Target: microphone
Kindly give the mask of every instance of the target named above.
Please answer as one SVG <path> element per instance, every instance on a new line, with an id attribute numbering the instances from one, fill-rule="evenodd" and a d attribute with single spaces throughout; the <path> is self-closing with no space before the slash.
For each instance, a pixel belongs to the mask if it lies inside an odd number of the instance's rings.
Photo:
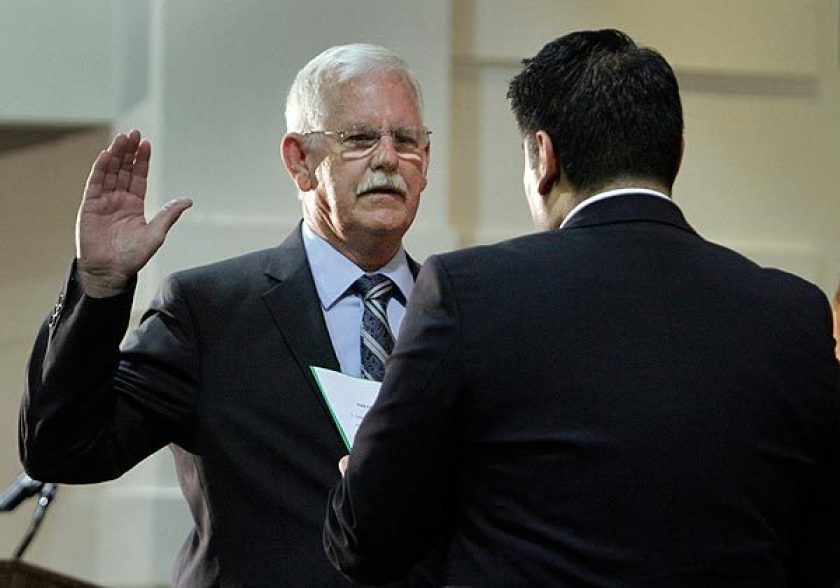
<path id="1" fill-rule="evenodd" d="M 45 484 L 28 476 L 26 473 L 20 473 L 13 483 L 0 495 L 0 512 L 12 511 L 23 501 L 41 491 Z"/>

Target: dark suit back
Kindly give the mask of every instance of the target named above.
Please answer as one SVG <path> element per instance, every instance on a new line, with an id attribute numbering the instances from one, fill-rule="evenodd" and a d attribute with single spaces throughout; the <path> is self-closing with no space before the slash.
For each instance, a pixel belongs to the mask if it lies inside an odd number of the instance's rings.
<path id="1" fill-rule="evenodd" d="M 333 504 L 352 503 L 362 558 L 346 568 L 363 576 L 379 567 L 400 566 L 444 527 L 439 512 L 451 513 L 446 582 L 478 586 L 662 586 L 745 587 L 820 586 L 829 544 L 837 541 L 838 496 L 826 494 L 837 489 L 840 407 L 828 305 L 818 288 L 789 274 L 760 267 L 736 253 L 703 240 L 685 222 L 675 205 L 649 195 L 611 198 L 583 209 L 566 228 L 432 258 L 420 274 L 380 398 L 357 436 L 353 456 L 361 465 Z M 409 501 L 417 503 L 414 512 L 398 520 L 411 538 L 389 549 L 393 537 L 376 538 L 386 516 L 396 517 Z M 375 481 L 383 496 L 402 491 L 411 495 L 385 514 L 376 514 L 365 483 Z M 412 464 L 402 489 L 381 483 L 391 459 Z M 411 413 L 434 433 L 410 425 Z M 384 443 L 399 444 L 398 450 L 381 450 Z"/>

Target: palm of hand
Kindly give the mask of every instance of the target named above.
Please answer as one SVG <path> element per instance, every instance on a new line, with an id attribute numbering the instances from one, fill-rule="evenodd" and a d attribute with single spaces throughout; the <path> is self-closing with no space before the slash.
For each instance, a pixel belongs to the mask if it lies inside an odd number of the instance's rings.
<path id="1" fill-rule="evenodd" d="M 128 275 L 136 273 L 148 260 L 160 244 L 156 236 L 150 235 L 144 212 L 144 196 L 125 191 L 102 192 L 95 198 L 86 197 L 80 210 L 78 224 L 80 259 L 84 259 L 87 271 L 105 271 L 109 270 Z"/>
<path id="2" fill-rule="evenodd" d="M 106 295 L 121 291 L 138 271 L 144 266 L 161 245 L 169 229 L 183 211 L 193 203 L 187 199 L 177 199 L 168 203 L 147 223 L 145 216 L 145 196 L 151 150 L 150 142 L 141 139 L 139 132 L 135 130 L 128 134 L 118 134 L 108 149 L 100 153 L 93 165 L 87 182 L 77 220 L 76 237 L 77 244 L 78 272 L 87 293 Z"/>

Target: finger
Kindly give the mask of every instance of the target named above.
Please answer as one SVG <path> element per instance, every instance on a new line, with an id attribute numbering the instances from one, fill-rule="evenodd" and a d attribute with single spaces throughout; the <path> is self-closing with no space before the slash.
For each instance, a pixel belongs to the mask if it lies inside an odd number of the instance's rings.
<path id="1" fill-rule="evenodd" d="M 121 161 L 117 174 L 117 179 L 114 189 L 121 191 L 128 189 L 134 164 L 137 149 L 140 142 L 140 133 L 136 130 L 132 130 L 128 135 L 124 154 Z"/>
<path id="2" fill-rule="evenodd" d="M 114 139 L 108 149 L 111 158 L 108 164 L 103 182 L 103 191 L 112 191 L 116 185 L 118 172 L 125 152 L 126 145 L 128 141 L 128 137 L 124 134 L 120 133 Z"/>
<path id="3" fill-rule="evenodd" d="M 142 198 L 145 196 L 150 163 L 151 151 L 151 145 L 149 141 L 144 139 L 139 144 L 137 148 L 131 176 L 128 188 L 130 192 Z"/>
<path id="4" fill-rule="evenodd" d="M 85 199 L 95 198 L 101 195 L 105 174 L 111 158 L 110 153 L 106 150 L 102 150 L 94 161 L 85 185 L 84 194 Z"/>
<path id="5" fill-rule="evenodd" d="M 176 198 L 166 203 L 155 215 L 148 224 L 152 231 L 158 238 L 161 243 L 168 232 L 184 211 L 192 206 L 193 201 L 187 198 Z"/>

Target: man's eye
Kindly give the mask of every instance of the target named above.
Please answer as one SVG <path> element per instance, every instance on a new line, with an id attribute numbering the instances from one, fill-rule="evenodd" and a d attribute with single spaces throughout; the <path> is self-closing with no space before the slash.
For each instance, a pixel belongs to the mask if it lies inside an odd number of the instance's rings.
<path id="1" fill-rule="evenodd" d="M 368 132 L 356 132 L 346 136 L 344 141 L 352 144 L 363 145 L 369 145 L 378 141 L 379 137 L 378 133 Z"/>
<path id="2" fill-rule="evenodd" d="M 397 130 L 394 134 L 394 138 L 396 143 L 401 145 L 408 146 L 415 146 L 418 144 L 418 140 L 414 134 L 410 132 Z"/>

